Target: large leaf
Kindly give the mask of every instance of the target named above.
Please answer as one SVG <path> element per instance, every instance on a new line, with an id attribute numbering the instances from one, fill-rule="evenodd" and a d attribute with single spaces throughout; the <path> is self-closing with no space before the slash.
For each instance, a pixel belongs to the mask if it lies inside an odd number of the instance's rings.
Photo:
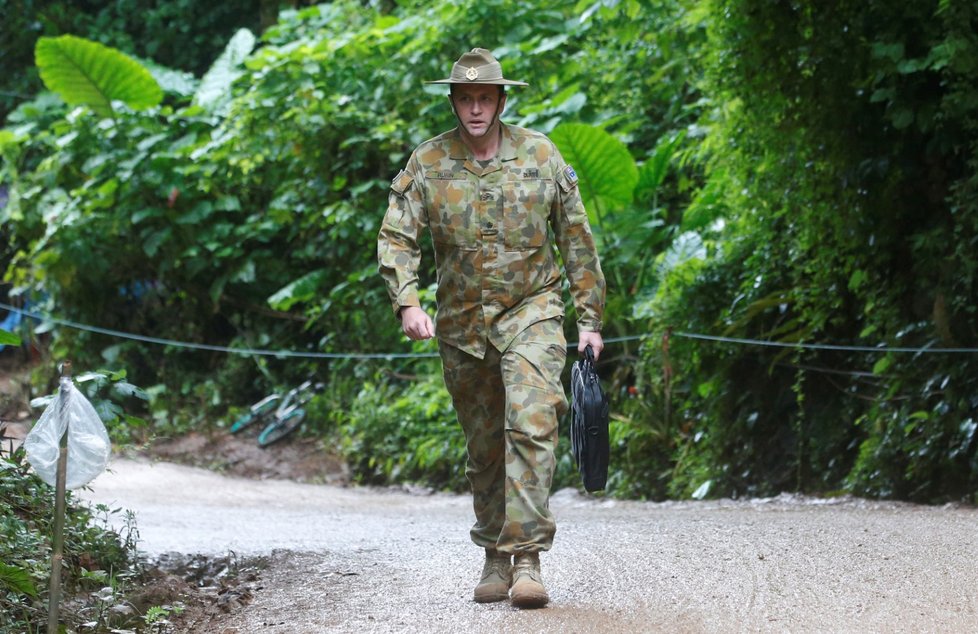
<path id="1" fill-rule="evenodd" d="M 20 337 L 3 329 L 0 329 L 0 345 L 5 345 L 20 346 L 22 342 L 21 341 Z"/>
<path id="2" fill-rule="evenodd" d="M 149 396 L 147 392 L 135 385 L 125 381 L 120 381 L 112 385 L 112 389 L 123 396 L 132 396 L 145 401 L 149 401 Z"/>
<path id="3" fill-rule="evenodd" d="M 635 190 L 635 198 L 642 201 L 651 200 L 663 182 L 668 172 L 669 165 L 685 134 L 678 134 L 669 139 L 662 139 L 657 145 L 651 157 L 639 168 L 637 184 Z"/>
<path id="4" fill-rule="evenodd" d="M 551 137 L 565 159 L 574 169 L 578 176 L 581 195 L 589 214 L 597 214 L 598 222 L 603 212 L 621 208 L 631 203 L 638 178 L 638 171 L 634 160 L 624 144 L 602 129 L 584 124 L 561 124 L 551 132 Z"/>
<path id="5" fill-rule="evenodd" d="M 69 35 L 39 38 L 35 47 L 35 59 L 41 78 L 48 89 L 56 93 L 68 104 L 89 106 L 97 113 L 105 117 L 112 116 L 112 101 L 120 101 L 136 110 L 156 106 L 162 99 L 163 93 L 159 85 L 147 69 L 138 62 L 117 50 L 89 40 Z"/>
<path id="6" fill-rule="evenodd" d="M 28 571 L 22 568 L 16 566 L 0 563 L 0 587 L 4 586 L 9 589 L 22 594 L 32 597 L 37 597 L 37 591 L 34 583 Z"/>
<path id="7" fill-rule="evenodd" d="M 139 60 L 154 77 L 164 92 L 176 95 L 182 98 L 190 97 L 195 94 L 200 82 L 192 73 L 166 67 L 156 63 L 152 60 L 141 59 Z"/>
<path id="8" fill-rule="evenodd" d="M 267 302 L 274 310 L 287 311 L 296 303 L 312 301 L 320 292 L 325 279 L 327 279 L 328 273 L 327 269 L 319 269 L 306 274 L 291 282 L 268 298 Z"/>
<path id="9" fill-rule="evenodd" d="M 667 251 L 660 256 L 659 267 L 659 274 L 660 278 L 664 277 L 675 268 L 691 260 L 698 259 L 706 259 L 707 251 L 700 234 L 690 231 L 679 235 Z"/>
<path id="10" fill-rule="evenodd" d="M 241 64 L 254 48 L 256 39 L 249 29 L 242 28 L 237 31 L 231 39 L 223 52 L 204 75 L 193 99 L 193 103 L 213 112 L 217 110 L 227 103 L 230 97 L 230 89 L 232 84 L 243 72 Z"/>

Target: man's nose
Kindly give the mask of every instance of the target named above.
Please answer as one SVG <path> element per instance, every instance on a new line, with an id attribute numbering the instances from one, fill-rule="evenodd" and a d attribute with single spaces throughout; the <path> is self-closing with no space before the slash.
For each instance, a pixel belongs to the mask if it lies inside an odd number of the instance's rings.
<path id="1" fill-rule="evenodd" d="M 477 99 L 472 102 L 471 112 L 476 115 L 482 111 L 482 106 L 481 101 Z"/>

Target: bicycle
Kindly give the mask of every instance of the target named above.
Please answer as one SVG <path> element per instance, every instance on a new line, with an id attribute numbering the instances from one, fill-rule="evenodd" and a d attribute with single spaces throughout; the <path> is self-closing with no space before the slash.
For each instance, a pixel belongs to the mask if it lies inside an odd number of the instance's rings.
<path id="1" fill-rule="evenodd" d="M 236 420 L 230 428 L 230 433 L 237 433 L 257 422 L 262 422 L 271 419 L 259 434 L 257 441 L 259 446 L 266 447 L 282 439 L 300 426 L 306 415 L 305 406 L 325 385 L 308 380 L 290 390 L 283 396 L 277 393 L 271 394 L 252 405 L 247 412 Z"/>

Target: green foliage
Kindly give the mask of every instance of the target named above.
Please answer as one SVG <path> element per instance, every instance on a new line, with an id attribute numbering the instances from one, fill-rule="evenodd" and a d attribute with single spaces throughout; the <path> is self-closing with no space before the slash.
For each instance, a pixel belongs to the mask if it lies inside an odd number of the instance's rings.
<path id="1" fill-rule="evenodd" d="M 243 73 L 240 67 L 245 58 L 252 52 L 256 41 L 254 36 L 248 29 L 240 29 L 231 39 L 221 55 L 202 78 L 199 86 L 194 96 L 193 103 L 209 111 L 215 111 L 218 106 L 226 104 L 229 100 L 231 86 Z"/>
<path id="2" fill-rule="evenodd" d="M 27 570 L 16 566 L 0 563 L 0 584 L 9 591 L 32 598 L 36 598 L 38 594 L 35 583 Z"/>
<path id="3" fill-rule="evenodd" d="M 147 609 L 143 619 L 152 632 L 156 632 L 160 634 L 165 634 L 172 631 L 172 623 L 169 618 L 172 615 L 178 615 L 182 613 L 185 608 L 178 605 L 172 606 L 153 606 Z"/>
<path id="4" fill-rule="evenodd" d="M 258 41 L 227 29 L 215 46 L 216 22 L 203 21 L 193 64 L 175 63 L 156 35 L 127 39 L 133 23 L 104 10 L 77 32 L 135 55 L 204 75 L 203 80 L 145 62 L 166 96 L 149 109 L 120 108 L 110 120 L 85 107 L 70 110 L 47 94 L 21 103 L 0 135 L 7 203 L 0 211 L 5 280 L 42 310 L 111 328 L 211 344 L 339 352 L 386 352 L 404 348 L 374 266 L 374 241 L 390 181 L 416 144 L 455 124 L 441 90 L 421 82 L 444 75 L 474 34 L 500 58 L 506 74 L 531 84 L 508 92 L 506 120 L 549 133 L 578 174 L 609 282 L 605 335 L 651 332 L 642 344 L 609 345 L 601 369 L 614 402 L 612 494 L 652 498 L 774 494 L 782 490 L 839 491 L 921 500 L 972 499 L 978 476 L 976 369 L 971 356 L 751 347 L 687 339 L 688 331 L 784 343 L 829 342 L 867 346 L 978 347 L 978 295 L 978 90 L 975 86 L 978 9 L 968 3 L 817 3 L 714 0 L 705 3 L 590 0 L 544 7 L 510 0 L 402 2 L 384 12 L 351 0 L 340 1 L 285 13 Z M 311 363 L 155 348 L 57 328 L 52 349 L 97 366 L 125 366 L 147 391 L 154 431 L 168 434 L 215 418 L 279 385 L 316 374 L 346 413 L 312 419 L 325 433 L 338 434 L 361 481 L 415 480 L 440 488 L 464 489 L 461 437 L 434 364 L 407 364 L 416 381 L 378 374 L 376 362 Z M 154 5 L 128 0 L 152 25 L 191 0 Z M 573 466 L 561 449 L 558 481 L 574 483 Z M 429 257 L 424 281 L 435 279 Z"/>
<path id="5" fill-rule="evenodd" d="M 89 106 L 95 112 L 104 117 L 111 117 L 113 112 L 112 102 L 118 100 L 137 111 L 158 105 L 163 96 L 161 88 L 147 69 L 136 61 L 116 50 L 97 43 L 69 35 L 56 38 L 41 37 L 37 42 L 35 53 L 40 76 L 48 89 L 56 93 L 68 104 Z"/>
<path id="6" fill-rule="evenodd" d="M 432 374 L 410 383 L 383 381 L 366 383 L 360 391 L 349 412 L 340 424 L 339 431 L 343 440 L 342 449 L 356 481 L 375 484 L 400 481 L 413 482 L 439 489 L 462 491 L 468 487 L 464 474 L 466 461 L 464 437 L 456 421 L 450 398 L 439 375 Z"/>
<path id="7" fill-rule="evenodd" d="M 551 134 L 551 138 L 560 150 L 565 160 L 574 166 L 579 178 L 579 186 L 585 207 L 590 212 L 592 223 L 600 227 L 605 213 L 617 210 L 630 204 L 638 181 L 638 169 L 626 146 L 612 136 L 600 129 L 582 124 L 566 123 L 555 128 Z"/>
<path id="8" fill-rule="evenodd" d="M 140 112 L 121 108 L 112 121 L 40 97 L 12 114 L 0 140 L 9 203 L 3 208 L 5 279 L 42 309 L 106 327 L 210 344 L 339 352 L 384 352 L 405 348 L 375 270 L 374 242 L 391 178 L 417 143 L 455 124 L 440 89 L 422 86 L 423 80 L 443 76 L 475 32 L 500 57 L 506 75 L 529 81 L 529 88 L 509 91 L 506 120 L 550 133 L 579 175 L 609 282 L 606 335 L 652 331 L 641 347 L 629 343 L 610 345 L 601 368 L 613 397 L 615 458 L 610 489 L 615 495 L 648 497 L 771 494 L 787 489 L 828 492 L 839 490 L 923 500 L 968 498 L 978 473 L 973 436 L 975 369 L 969 357 L 760 348 L 685 339 L 683 331 L 795 343 L 823 341 L 867 345 L 974 346 L 978 224 L 978 94 L 972 84 L 978 49 L 973 6 L 936 0 L 905 6 L 874 1 L 827 6 L 738 0 L 651 3 L 601 0 L 543 7 L 508 0 L 450 3 L 403 2 L 384 13 L 350 0 L 285 12 L 256 44 L 241 33 L 202 81 L 150 66 L 167 95 L 161 104 Z M 342 437 L 362 481 L 414 480 L 462 489 L 459 433 L 435 368 L 419 363 L 417 381 L 378 377 L 375 361 L 328 365 L 164 349 L 57 328 L 54 350 L 129 368 L 134 382 L 147 387 L 155 431 L 170 433 L 215 417 L 280 385 L 314 374 L 332 385 L 349 416 L 319 423 Z M 352 389 L 342 371 L 365 382 Z M 425 284 L 435 276 L 426 257 Z M 572 473 L 561 453 L 561 474 Z"/>
<path id="9" fill-rule="evenodd" d="M 123 443 L 138 439 L 145 433 L 148 422 L 143 418 L 126 412 L 141 402 L 149 400 L 149 393 L 126 380 L 128 373 L 124 370 L 102 370 L 82 373 L 74 378 L 75 385 L 91 404 L 104 425 L 112 440 Z M 31 406 L 36 409 L 45 408 L 57 398 L 57 392 L 32 399 Z"/>
<path id="10" fill-rule="evenodd" d="M 15 334 L 2 329 L 0 329 L 0 345 L 6 345 L 19 346 L 21 345 L 21 341 L 20 337 Z"/>
<path id="11" fill-rule="evenodd" d="M 10 456 L 0 457 L 0 497 L 5 501 L 0 507 L 0 573 L 0 631 L 42 631 L 47 620 L 47 588 L 50 575 L 51 545 L 49 538 L 53 530 L 54 513 L 53 490 L 30 471 L 21 447 Z M 120 534 L 108 528 L 109 509 L 102 506 L 94 508 L 77 504 L 69 493 L 66 518 L 62 582 L 68 596 L 97 590 L 109 583 L 121 588 L 127 585 L 138 571 L 135 546 L 135 528 L 130 519 L 128 532 Z M 78 609 L 83 606 L 65 601 L 61 609 L 62 621 L 74 627 L 93 620 Z M 100 625 L 108 625 L 108 614 Z M 116 617 L 115 624 L 121 624 L 122 619 Z"/>
<path id="12" fill-rule="evenodd" d="M 70 2 L 63 0 L 11 0 L 0 22 L 0 54 L 7 72 L 0 76 L 0 121 L 43 88 L 35 66 L 34 52 L 37 40 L 43 36 L 73 35 L 111 46 L 139 59 L 152 59 L 165 67 L 179 69 L 197 75 L 202 74 L 226 44 L 228 38 L 239 28 L 248 28 L 255 32 L 261 29 L 261 4 L 259 0 L 233 0 L 217 3 L 202 3 L 197 0 L 116 0 L 102 3 Z M 167 91 L 164 82 L 157 78 Z"/>
<path id="13" fill-rule="evenodd" d="M 4 180 L 10 183 L 10 202 L 0 214 L 13 227 L 3 248 L 10 255 L 6 278 L 39 309 L 103 327 L 173 339 L 247 347 L 363 352 L 397 350 L 401 339 L 376 272 L 374 240 L 387 198 L 387 184 L 415 144 L 452 125 L 451 111 L 421 81 L 442 75 L 477 30 L 502 58 L 507 73 L 531 81 L 528 91 L 511 93 L 509 120 L 519 123 L 601 122 L 604 131 L 579 126 L 578 133 L 602 137 L 618 158 L 631 160 L 623 145 L 608 134 L 629 138 L 646 128 L 651 100 L 638 87 L 663 91 L 663 76 L 648 82 L 644 65 L 670 30 L 638 34 L 633 19 L 665 27 L 678 17 L 629 3 L 618 9 L 597 7 L 580 21 L 568 9 L 544 11 L 508 0 L 404 8 L 385 15 L 348 1 L 284 13 L 240 67 L 236 64 L 253 46 L 244 34 L 235 37 L 191 99 L 191 84 L 170 76 L 167 102 L 143 112 L 120 111 L 114 120 L 100 121 L 84 108 L 68 113 L 34 103 L 13 115 L 3 143 Z M 169 434 L 220 416 L 230 404 L 254 401 L 269 388 L 320 371 L 310 363 L 164 349 L 61 328 L 55 330 L 54 350 L 95 366 L 103 359 L 130 369 L 133 382 L 148 386 L 154 430 Z M 658 182 L 658 206 L 649 212 L 650 190 L 621 194 L 615 203 L 642 219 L 643 232 L 629 231 L 618 256 L 607 259 L 622 288 L 636 266 L 628 258 L 650 246 L 664 249 L 669 233 L 661 229 L 664 205 L 687 195 L 667 178 Z M 597 94 L 590 88 L 591 66 L 600 62 L 637 86 L 624 93 Z M 607 46 L 620 46 L 606 25 L 635 32 L 641 60 L 607 56 Z M 622 290 L 613 315 L 627 315 L 627 296 Z M 568 46 L 568 29 L 580 36 L 581 45 Z M 223 106 L 201 96 L 221 93 Z M 212 78 L 222 78 L 219 91 L 208 87 Z M 165 69 L 153 66 L 155 77 L 167 77 Z"/>
<path id="14" fill-rule="evenodd" d="M 909 6 L 875 2 L 835 5 L 716 0 L 701 8 L 710 24 L 703 89 L 715 105 L 702 122 L 710 130 L 700 151 L 708 158 L 708 181 L 685 214 L 684 226 L 707 237 L 707 262 L 689 279 L 684 265 L 641 311 L 663 327 L 792 343 L 819 341 L 875 346 L 968 347 L 978 344 L 973 318 L 976 302 L 971 246 L 978 235 L 974 193 L 978 94 L 962 73 L 973 71 L 975 8 L 960 3 L 926 2 Z M 752 348 L 674 340 L 671 390 L 678 405 L 675 438 L 691 438 L 690 450 L 680 455 L 671 487 L 674 494 L 690 494 L 709 481 L 709 495 L 772 494 L 784 489 L 830 491 L 846 488 L 860 493 L 930 501 L 971 497 L 978 472 L 972 435 L 974 371 L 969 357 L 936 354 L 884 356 L 854 352 Z M 657 372 L 668 365 L 650 349 L 645 361 Z"/>

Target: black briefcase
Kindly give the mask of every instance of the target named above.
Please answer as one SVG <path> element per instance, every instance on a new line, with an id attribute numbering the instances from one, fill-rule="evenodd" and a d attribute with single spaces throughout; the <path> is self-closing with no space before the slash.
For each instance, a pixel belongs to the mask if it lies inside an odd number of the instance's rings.
<path id="1" fill-rule="evenodd" d="M 608 401 L 601 388 L 598 375 L 595 370 L 592 347 L 588 345 L 585 349 L 585 356 L 573 364 L 571 377 L 572 407 L 571 442 L 572 452 L 579 468 L 584 487 L 589 492 L 604 490 L 607 480 L 610 450 L 609 431 L 609 408 Z"/>

